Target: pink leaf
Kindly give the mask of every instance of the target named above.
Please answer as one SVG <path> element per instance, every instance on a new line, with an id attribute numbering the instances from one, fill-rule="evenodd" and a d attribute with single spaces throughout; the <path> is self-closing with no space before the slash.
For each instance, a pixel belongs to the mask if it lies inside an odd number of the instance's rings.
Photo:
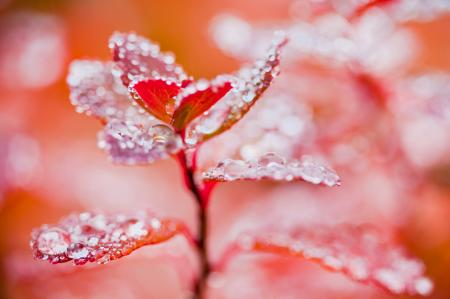
<path id="1" fill-rule="evenodd" d="M 181 87 L 174 82 L 167 81 L 162 79 L 154 80 L 147 79 L 131 83 L 129 87 L 129 90 L 134 100 L 154 116 L 167 123 L 170 123 L 172 117 L 173 111 L 172 107 L 174 106 L 175 98 L 180 91 Z"/>
<path id="2" fill-rule="evenodd" d="M 426 295 L 432 291 L 434 285 L 424 274 L 424 265 L 416 259 L 407 256 L 403 248 L 392 240 L 382 237 L 375 229 L 365 226 L 356 227 L 352 226 L 343 225 L 333 228 L 319 227 L 312 230 L 296 229 L 289 233 L 283 232 L 266 233 L 262 236 L 254 235 L 246 235 L 239 241 L 240 250 L 274 253 L 282 255 L 298 256 L 318 263 L 331 271 L 342 272 L 354 280 L 364 282 L 370 282 L 396 294 L 404 293 Z"/>
<path id="3" fill-rule="evenodd" d="M 127 255 L 142 246 L 161 243 L 180 233 L 185 233 L 184 228 L 180 223 L 166 219 L 159 219 L 149 215 L 127 216 L 123 215 L 107 216 L 99 214 L 83 213 L 78 215 L 71 215 L 63 219 L 56 225 L 44 225 L 40 228 L 33 231 L 30 245 L 36 259 L 45 260 L 53 264 L 62 263 L 72 260 L 75 265 L 82 265 L 88 262 L 106 263 Z"/>
<path id="4" fill-rule="evenodd" d="M 78 60 L 71 63 L 69 70 L 69 74 L 67 78 L 67 82 L 70 89 L 70 98 L 71 102 L 76 108 L 77 112 L 83 113 L 104 119 L 121 117 L 126 109 L 130 106 L 130 102 L 127 97 L 127 90 L 122 85 L 119 78 L 114 77 L 112 73 L 112 63 L 105 63 L 98 61 Z"/>
<path id="5" fill-rule="evenodd" d="M 190 124 L 187 128 L 185 139 L 186 143 L 193 145 L 202 142 L 229 129 L 247 113 L 253 105 L 262 95 L 270 85 L 275 77 L 279 74 L 280 53 L 282 48 L 288 40 L 281 34 L 273 40 L 271 48 L 268 50 L 264 59 L 258 61 L 252 66 L 241 69 L 232 80 L 233 92 L 228 93 L 224 98 L 209 109 L 205 115 L 199 117 Z"/>
<path id="6" fill-rule="evenodd" d="M 134 165 L 135 164 L 147 164 L 167 157 L 179 151 L 183 146 L 181 138 L 169 127 L 163 124 L 155 124 L 151 122 L 138 122 L 115 120 L 107 124 L 102 132 L 99 136 L 99 147 L 107 151 L 114 162 L 124 164 Z"/>
<path id="7" fill-rule="evenodd" d="M 219 77 L 210 82 L 205 80 L 201 80 L 188 86 L 180 95 L 179 100 L 180 103 L 173 116 L 172 123 L 175 128 L 182 130 L 186 125 L 206 111 L 229 92 L 232 87 L 230 81 L 223 77 Z"/>
<path id="8" fill-rule="evenodd" d="M 171 54 L 161 52 L 158 45 L 148 40 L 133 33 L 128 34 L 124 33 L 115 33 L 110 37 L 109 46 L 113 55 L 113 59 L 116 63 L 117 68 L 117 72 L 121 79 L 124 85 L 128 87 L 129 83 L 134 80 L 146 78 L 153 79 L 165 79 L 173 81 L 180 84 L 188 78 L 181 66 L 175 64 L 175 57 Z"/>
<path id="9" fill-rule="evenodd" d="M 240 180 L 256 180 L 267 179 L 288 181 L 297 180 L 303 180 L 315 184 L 324 184 L 328 186 L 336 186 L 340 185 L 340 179 L 334 170 L 319 164 L 308 157 L 304 157 L 300 160 L 293 160 L 288 162 L 280 156 L 274 153 L 268 153 L 255 160 L 246 160 L 248 161 L 228 159 L 221 161 L 217 166 L 203 173 L 204 180 L 209 181 L 219 181 L 226 182 Z"/>

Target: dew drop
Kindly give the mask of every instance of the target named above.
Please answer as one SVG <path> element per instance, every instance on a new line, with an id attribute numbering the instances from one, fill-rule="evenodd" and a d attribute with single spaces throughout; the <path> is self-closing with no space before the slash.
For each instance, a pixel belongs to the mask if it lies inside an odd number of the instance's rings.
<path id="1" fill-rule="evenodd" d="M 238 178 L 247 173 L 249 169 L 248 165 L 243 161 L 241 160 L 226 160 L 224 161 L 223 162 L 223 166 L 224 174 L 225 178 L 229 180 L 233 180 Z"/>
<path id="2" fill-rule="evenodd" d="M 168 115 L 173 115 L 175 110 L 175 100 L 171 99 L 173 100 L 169 100 L 165 106 L 165 110 Z"/>
<path id="3" fill-rule="evenodd" d="M 88 257 L 89 253 L 89 251 L 87 247 L 82 244 L 76 243 L 70 246 L 67 253 L 68 257 L 73 259 L 75 260 L 84 259 Z"/>
<path id="4" fill-rule="evenodd" d="M 202 91 L 206 90 L 209 86 L 209 85 L 208 81 L 204 79 L 199 79 L 201 80 L 198 80 L 196 84 L 196 88 L 198 91 Z"/>
<path id="5" fill-rule="evenodd" d="M 282 157 L 275 153 L 270 152 L 272 153 L 267 153 L 262 156 L 258 159 L 258 162 L 259 166 L 263 167 L 267 167 L 274 166 L 274 164 L 283 165 L 287 164 L 286 163 L 286 160 Z"/>
<path id="6" fill-rule="evenodd" d="M 414 287 L 418 294 L 425 296 L 430 294 L 432 292 L 433 288 L 433 283 L 427 278 L 421 278 L 417 280 L 416 280 L 414 284 Z"/>
<path id="7" fill-rule="evenodd" d="M 250 103 L 254 100 L 256 95 L 255 96 L 255 92 L 250 90 L 251 91 L 248 91 L 245 95 L 244 93 L 243 98 L 244 102 L 249 103 Z"/>
<path id="8" fill-rule="evenodd" d="M 44 254 L 51 255 L 55 255 L 62 254 L 66 252 L 70 243 L 70 238 L 68 233 L 58 228 L 52 228 L 42 232 L 39 236 L 37 240 L 37 247 L 40 252 Z"/>
<path id="9" fill-rule="evenodd" d="M 145 236 L 148 232 L 146 228 L 145 229 L 145 224 L 141 221 L 139 221 L 135 223 L 129 225 L 126 231 L 127 236 L 131 237 L 132 238 L 139 238 Z"/>

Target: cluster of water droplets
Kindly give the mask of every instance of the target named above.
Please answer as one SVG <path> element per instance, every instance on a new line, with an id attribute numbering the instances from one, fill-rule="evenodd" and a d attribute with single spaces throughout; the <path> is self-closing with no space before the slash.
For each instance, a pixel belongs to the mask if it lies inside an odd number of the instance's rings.
<path id="1" fill-rule="evenodd" d="M 72 260 L 74 264 L 81 265 L 89 262 L 106 263 L 129 254 L 136 249 L 142 246 L 162 242 L 174 236 L 178 231 L 178 225 L 174 222 L 158 219 L 145 214 L 134 216 L 117 215 L 113 216 L 105 216 L 101 214 L 83 213 L 78 215 L 71 215 L 61 220 L 58 224 L 53 226 L 45 225 L 33 231 L 30 245 L 33 251 L 35 258 L 48 261 L 53 264 L 62 263 Z"/>
<path id="2" fill-rule="evenodd" d="M 70 98 L 71 102 L 76 108 L 77 112 L 105 119 L 114 118 L 122 118 L 125 110 L 130 106 L 130 102 L 127 98 L 127 94 L 126 89 L 118 77 L 113 76 L 112 71 L 112 63 L 104 63 L 99 61 L 89 60 L 77 60 L 72 62 L 69 68 L 69 74 L 67 78 L 67 83 L 70 89 Z"/>
<path id="3" fill-rule="evenodd" d="M 172 128 L 164 124 L 150 125 L 145 125 L 124 120 L 115 120 L 108 123 L 99 135 L 99 147 L 107 151 L 114 162 L 128 165 L 152 163 L 157 160 L 165 158 L 179 151 L 183 146 L 180 136 L 174 132 Z"/>
<path id="4" fill-rule="evenodd" d="M 185 140 L 186 144 L 194 145 L 229 128 L 243 117 L 251 107 L 270 85 L 274 78 L 278 76 L 280 71 L 279 66 L 281 48 L 286 44 L 286 38 L 284 32 L 277 32 L 274 37 L 271 45 L 264 58 L 259 60 L 252 66 L 241 69 L 236 75 L 231 78 L 232 85 L 232 89 L 227 95 L 189 125 L 186 131 Z"/>
<path id="5" fill-rule="evenodd" d="M 331 270 L 343 272 L 356 281 L 371 282 L 384 288 L 395 294 L 407 293 L 412 294 L 428 295 L 433 290 L 433 284 L 424 274 L 424 265 L 418 260 L 407 256 L 402 247 L 385 238 L 381 237 L 380 233 L 371 227 L 364 226 L 356 227 L 348 225 L 343 225 L 336 227 L 316 227 L 310 230 L 296 229 L 289 233 L 283 232 L 275 232 L 260 236 L 248 234 L 242 236 L 238 241 L 240 248 L 247 251 L 261 251 L 292 255 L 319 262 L 323 266 Z"/>
<path id="6" fill-rule="evenodd" d="M 311 158 L 306 156 L 299 160 L 293 160 L 288 162 L 282 157 L 274 153 L 267 153 L 259 158 L 245 161 L 241 160 L 226 159 L 222 161 L 215 167 L 210 169 L 203 173 L 204 180 L 222 181 L 253 180 L 269 179 L 286 181 L 299 180 L 303 180 L 315 184 L 323 184 L 329 186 L 336 186 L 340 185 L 340 179 L 335 171 L 318 163 Z"/>
<path id="7" fill-rule="evenodd" d="M 159 45 L 148 40 L 133 33 L 126 34 L 116 32 L 111 37 L 109 41 L 109 47 L 112 51 L 116 63 L 115 68 L 115 74 L 118 75 L 126 86 L 137 77 L 156 78 L 167 78 L 180 83 L 188 78 L 181 66 L 175 64 L 175 56 L 171 53 L 164 53 L 160 51 Z"/>

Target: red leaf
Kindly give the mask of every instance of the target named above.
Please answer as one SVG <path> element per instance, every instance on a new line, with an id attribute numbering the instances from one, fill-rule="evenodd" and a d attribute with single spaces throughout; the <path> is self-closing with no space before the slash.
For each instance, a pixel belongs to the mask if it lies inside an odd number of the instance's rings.
<path id="1" fill-rule="evenodd" d="M 206 111 L 229 92 L 232 87 L 230 81 L 220 77 L 210 82 L 202 80 L 188 86 L 180 95 L 180 103 L 173 116 L 172 123 L 175 128 L 182 130 L 186 125 Z"/>
<path id="2" fill-rule="evenodd" d="M 268 153 L 255 160 L 251 160 L 247 161 L 228 159 L 221 161 L 217 166 L 203 173 L 204 180 L 209 181 L 219 181 L 226 182 L 240 180 L 254 180 L 269 179 L 281 181 L 303 180 L 315 184 L 323 184 L 329 186 L 336 186 L 340 185 L 340 179 L 334 170 L 319 164 L 308 157 L 304 157 L 300 160 L 293 160 L 288 162 L 280 156 L 274 153 Z"/>
<path id="3" fill-rule="evenodd" d="M 128 87 L 129 83 L 136 79 L 150 78 L 155 79 L 168 79 L 175 82 L 180 83 L 188 78 L 181 66 L 175 64 L 175 59 L 172 54 L 160 52 L 160 46 L 148 40 L 133 33 L 115 33 L 110 37 L 109 46 L 113 55 L 113 60 L 116 62 L 117 70 L 124 85 Z"/>
<path id="4" fill-rule="evenodd" d="M 264 252 L 301 257 L 315 262 L 332 271 L 342 272 L 354 280 L 364 282 L 370 282 L 396 294 L 404 293 L 426 295 L 432 291 L 433 284 L 424 274 L 424 265 L 416 259 L 408 257 L 403 248 L 392 240 L 384 238 L 374 229 L 366 226 L 356 227 L 343 225 L 335 228 L 317 227 L 312 230 L 296 229 L 289 233 L 279 232 L 267 233 L 263 236 L 255 235 L 246 235 L 240 241 L 238 246 L 242 250 Z"/>
<path id="5" fill-rule="evenodd" d="M 133 217 L 123 215 L 107 216 L 99 214 L 84 213 L 77 215 L 71 215 L 63 219 L 56 225 L 44 225 L 40 228 L 33 231 L 30 244 L 36 259 L 46 260 L 53 264 L 62 263 L 72 260 L 74 264 L 81 265 L 90 262 L 106 263 L 127 255 L 142 246 L 161 243 L 180 233 L 185 233 L 184 226 L 177 222 L 166 219 L 160 219 L 146 215 L 141 215 Z"/>
<path id="6" fill-rule="evenodd" d="M 175 102 L 175 98 L 178 94 L 180 92 L 181 86 L 177 85 L 176 83 L 160 79 L 156 80 L 147 79 L 140 81 L 132 82 L 129 87 L 129 91 L 138 104 L 141 106 L 154 116 L 159 119 L 169 124 L 172 117 Z"/>

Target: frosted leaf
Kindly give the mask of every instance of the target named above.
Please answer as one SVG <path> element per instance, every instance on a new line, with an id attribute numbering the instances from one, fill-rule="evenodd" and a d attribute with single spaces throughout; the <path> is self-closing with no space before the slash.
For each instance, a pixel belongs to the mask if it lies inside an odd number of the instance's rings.
<path id="1" fill-rule="evenodd" d="M 99 147 L 107 151 L 114 162 L 128 165 L 152 163 L 157 160 L 165 158 L 179 151 L 183 146 L 181 138 L 169 127 L 163 124 L 141 123 L 135 123 L 130 121 L 114 120 L 105 126 L 104 130 L 99 134 Z"/>
<path id="2" fill-rule="evenodd" d="M 347 225 L 342 225 L 334 228 L 322 227 L 316 227 L 310 231 L 300 228 L 295 229 L 290 232 L 265 232 L 264 237 L 256 234 L 247 234 L 242 237 L 243 242 L 237 242 L 242 251 L 252 251 L 274 253 L 284 255 L 298 256 L 318 263 L 329 270 L 344 273 L 353 280 L 372 283 L 385 289 L 395 294 L 407 293 L 413 295 L 429 295 L 433 288 L 433 284 L 424 274 L 424 265 L 418 260 L 407 255 L 403 247 L 397 244 L 392 240 L 382 237 L 380 233 L 372 228 L 365 226 L 356 227 Z"/>
<path id="3" fill-rule="evenodd" d="M 111 37 L 109 41 L 109 48 L 111 49 L 116 66 L 115 70 L 117 75 L 120 77 L 124 85 L 128 86 L 130 82 L 136 79 L 146 78 L 153 79 L 168 79 L 180 83 L 188 78 L 181 66 L 175 64 L 175 59 L 172 53 L 164 53 L 160 51 L 160 46 L 148 40 L 133 33 L 120 33 L 116 32 Z"/>
<path id="4" fill-rule="evenodd" d="M 208 139 L 227 130 L 243 117 L 253 105 L 262 95 L 270 85 L 275 77 L 279 75 L 279 68 L 281 48 L 285 45 L 287 41 L 284 33 L 278 32 L 272 42 L 272 45 L 263 59 L 259 60 L 252 66 L 241 69 L 232 79 L 232 91 L 230 92 L 201 116 L 194 120 L 186 129 L 185 140 L 187 144 L 193 145 Z"/>
<path id="5" fill-rule="evenodd" d="M 122 117 L 125 111 L 131 104 L 127 97 L 127 90 L 122 85 L 119 78 L 113 76 L 112 71 L 112 63 L 104 63 L 99 61 L 81 60 L 77 60 L 72 62 L 69 68 L 69 73 L 67 79 L 67 83 L 70 89 L 70 99 L 72 104 L 76 107 L 76 111 L 82 113 L 105 119 Z"/>
<path id="6" fill-rule="evenodd" d="M 340 179 L 335 171 L 314 161 L 309 157 L 304 157 L 300 160 L 294 160 L 288 161 L 274 153 L 268 153 L 255 160 L 240 160 L 226 159 L 222 161 L 215 167 L 210 169 L 203 173 L 203 179 L 207 181 L 219 181 L 226 182 L 240 180 L 256 180 L 267 179 L 287 181 L 298 180 L 303 180 L 315 184 L 323 184 L 329 186 L 340 186 Z"/>
<path id="7" fill-rule="evenodd" d="M 124 256 L 143 246 L 164 242 L 183 231 L 181 224 L 174 221 L 161 219 L 145 214 L 140 214 L 136 216 L 117 215 L 113 216 L 105 216 L 101 214 L 84 213 L 77 215 L 73 214 L 60 220 L 57 225 L 45 225 L 33 231 L 30 243 L 35 259 L 45 260 L 53 264 L 62 263 L 70 261 L 77 265 L 82 265 L 88 262 L 106 263 Z"/>

